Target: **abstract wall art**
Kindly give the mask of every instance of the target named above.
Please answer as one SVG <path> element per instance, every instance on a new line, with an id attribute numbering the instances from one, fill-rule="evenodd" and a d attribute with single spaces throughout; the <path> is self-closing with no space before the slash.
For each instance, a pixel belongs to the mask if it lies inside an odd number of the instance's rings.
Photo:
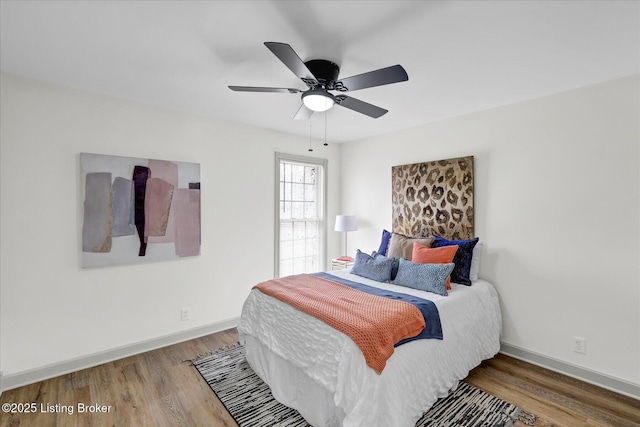
<path id="1" fill-rule="evenodd" d="M 200 164 L 194 163 L 81 153 L 80 157 L 83 203 L 82 252 L 82 268 L 176 259 L 181 257 L 196 256 L 200 254 L 201 223 Z"/>

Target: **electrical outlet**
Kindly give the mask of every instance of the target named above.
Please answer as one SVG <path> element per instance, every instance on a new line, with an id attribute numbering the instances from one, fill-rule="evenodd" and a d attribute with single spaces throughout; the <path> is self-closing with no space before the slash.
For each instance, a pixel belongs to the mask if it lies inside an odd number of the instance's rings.
<path id="1" fill-rule="evenodd" d="M 181 321 L 186 321 L 190 319 L 191 311 L 191 309 L 187 307 L 188 308 L 182 308 L 181 311 Z"/>
<path id="2" fill-rule="evenodd" d="M 574 342 L 574 352 L 581 354 L 586 355 L 586 339 L 574 336 L 573 338 Z"/>

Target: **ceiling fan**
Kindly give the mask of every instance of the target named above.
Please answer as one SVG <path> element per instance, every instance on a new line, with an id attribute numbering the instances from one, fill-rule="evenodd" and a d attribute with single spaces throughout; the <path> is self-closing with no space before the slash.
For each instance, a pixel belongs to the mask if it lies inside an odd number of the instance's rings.
<path id="1" fill-rule="evenodd" d="M 357 75 L 338 80 L 339 66 L 331 61 L 322 59 L 315 59 L 303 62 L 290 45 L 276 42 L 265 42 L 264 44 L 298 77 L 307 85 L 308 89 L 304 91 L 296 88 L 252 87 L 244 86 L 229 86 L 230 90 L 250 92 L 301 93 L 302 105 L 294 117 L 297 121 L 310 118 L 313 112 L 327 111 L 335 104 L 377 119 L 389 111 L 388 110 L 342 94 L 344 92 L 379 86 L 408 80 L 408 75 L 402 66 L 396 65 Z M 341 94 L 334 95 L 328 91 L 337 91 Z"/>

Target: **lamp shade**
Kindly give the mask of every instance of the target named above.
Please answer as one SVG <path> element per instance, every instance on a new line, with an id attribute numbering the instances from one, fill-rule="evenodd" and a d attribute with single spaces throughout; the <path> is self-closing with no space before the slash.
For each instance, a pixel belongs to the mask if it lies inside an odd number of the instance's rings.
<path id="1" fill-rule="evenodd" d="M 344 232 L 357 231 L 357 220 L 356 216 L 352 215 L 337 215 L 335 225 L 335 231 Z"/>

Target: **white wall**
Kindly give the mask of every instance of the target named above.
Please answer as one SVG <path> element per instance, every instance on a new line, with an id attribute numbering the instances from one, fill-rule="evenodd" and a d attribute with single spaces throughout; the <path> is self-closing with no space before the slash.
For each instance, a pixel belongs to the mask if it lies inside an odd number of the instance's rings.
<path id="1" fill-rule="evenodd" d="M 244 300 L 252 285 L 274 276 L 274 165 L 276 151 L 328 158 L 328 218 L 335 218 L 339 194 L 339 147 L 317 144 L 314 153 L 308 153 L 308 140 L 163 109 L 3 74 L 0 82 L 1 230 L 1 370 L 8 376 L 182 331 L 238 317 Z M 201 163 L 202 199 L 202 256 L 160 263 L 90 269 L 79 268 L 82 218 L 78 153 L 83 152 Z M 340 237 L 329 220 L 328 255 L 339 253 Z M 191 307 L 191 321 L 180 322 L 180 308 Z"/>
<path id="2" fill-rule="evenodd" d="M 7 376 L 236 317 L 251 285 L 273 274 L 273 176 L 275 151 L 307 155 L 307 141 L 292 136 L 241 126 L 3 74 L 0 81 L 0 367 Z M 328 256 L 341 253 L 342 236 L 332 231 L 335 213 L 353 213 L 359 216 L 359 231 L 349 234 L 349 248 L 377 249 L 382 229 L 391 227 L 390 174 L 393 165 L 468 155 L 475 155 L 475 205 L 477 234 L 486 241 L 480 275 L 494 283 L 502 298 L 505 343 L 640 385 L 640 135 L 639 80 L 636 76 L 434 123 L 418 128 L 323 149 L 320 145 L 313 154 L 329 158 Z M 202 256 L 153 264 L 83 270 L 79 266 L 79 248 L 82 217 L 78 154 L 83 152 L 197 162 L 201 163 L 203 189 Z M 587 338 L 587 356 L 572 352 L 573 335 Z M 192 320 L 180 322 L 180 307 L 192 308 Z"/>
<path id="3" fill-rule="evenodd" d="M 479 275 L 492 282 L 499 292 L 503 313 L 503 343 L 633 384 L 640 385 L 640 103 L 639 76 L 634 76 L 601 84 L 446 120 L 404 131 L 348 143 L 342 146 L 342 208 L 360 218 L 359 231 L 350 234 L 350 246 L 368 251 L 377 249 L 383 227 L 391 230 L 391 166 L 469 155 L 475 156 L 475 214 L 476 234 L 486 241 Z M 573 335 L 587 339 L 587 355 L 573 353 Z"/>

